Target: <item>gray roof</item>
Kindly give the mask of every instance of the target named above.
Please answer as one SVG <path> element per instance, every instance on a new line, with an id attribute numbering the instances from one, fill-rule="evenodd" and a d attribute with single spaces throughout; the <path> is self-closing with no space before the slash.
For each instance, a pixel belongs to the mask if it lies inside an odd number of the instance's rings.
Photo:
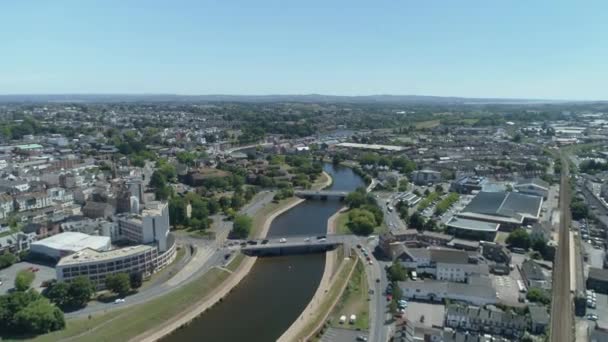
<path id="1" fill-rule="evenodd" d="M 540 267 L 537 263 L 532 260 L 525 260 L 522 264 L 522 268 L 528 279 L 529 280 L 546 280 L 545 276 Z"/>
<path id="2" fill-rule="evenodd" d="M 546 325 L 549 324 L 550 318 L 546 306 L 531 305 L 527 308 L 529 308 L 530 315 L 532 323 L 537 324 L 542 324 Z"/>
<path id="3" fill-rule="evenodd" d="M 606 282 L 608 282 L 608 269 L 603 269 L 591 267 L 590 269 L 589 267 L 588 278 L 594 279 Z"/>
<path id="4" fill-rule="evenodd" d="M 542 197 L 534 196 L 511 192 L 480 192 L 461 212 L 467 212 L 486 215 L 492 215 L 517 218 L 519 219 L 518 215 L 534 217 L 538 217 L 542 203 Z"/>
<path id="5" fill-rule="evenodd" d="M 438 263 L 449 263 L 454 264 L 456 263 L 461 264 L 467 264 L 469 259 L 468 255 L 465 251 L 448 249 L 430 249 L 430 257 L 431 261 Z"/>
<path id="6" fill-rule="evenodd" d="M 523 179 L 519 181 L 516 185 L 516 187 L 522 186 L 533 185 L 548 189 L 550 185 L 545 181 L 539 178 L 529 178 L 527 179 Z"/>
<path id="7" fill-rule="evenodd" d="M 447 226 L 455 228 L 462 229 L 477 231 L 495 232 L 499 229 L 499 224 L 476 220 L 457 217 L 453 217 L 447 222 Z"/>

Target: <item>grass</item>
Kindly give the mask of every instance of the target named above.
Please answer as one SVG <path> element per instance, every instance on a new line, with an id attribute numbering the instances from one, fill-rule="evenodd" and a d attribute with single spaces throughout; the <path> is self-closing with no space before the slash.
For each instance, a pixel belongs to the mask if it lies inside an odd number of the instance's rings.
<path id="1" fill-rule="evenodd" d="M 420 211 L 421 211 L 429 207 L 432 202 L 439 198 L 440 194 L 436 192 L 431 192 L 428 196 L 423 199 L 418 205 L 417 210 Z"/>
<path id="2" fill-rule="evenodd" d="M 240 253 L 238 255 L 233 258 L 225 268 L 233 272 L 237 269 L 245 258 L 246 257 L 244 254 Z"/>
<path id="3" fill-rule="evenodd" d="M 208 292 L 221 284 L 230 275 L 226 271 L 214 268 L 196 280 L 177 290 L 149 302 L 122 310 L 96 315 L 88 319 L 80 319 L 68 320 L 64 330 L 39 336 L 31 340 L 39 342 L 66 340 L 70 339 L 74 341 L 84 342 L 115 341 L 126 341 L 160 325 L 178 316 L 195 303 L 201 300 Z"/>
<path id="4" fill-rule="evenodd" d="M 341 269 L 334 279 L 328 292 L 320 306 L 316 311 L 316 316 L 300 331 L 295 340 L 299 341 L 302 340 L 310 334 L 314 332 L 313 330 L 319 325 L 324 318 L 326 313 L 330 311 L 339 294 L 341 289 L 348 280 L 348 276 L 355 261 L 353 259 L 343 260 Z"/>
<path id="5" fill-rule="evenodd" d="M 348 214 L 350 214 L 348 210 L 339 213 L 336 219 L 336 234 L 352 234 L 351 230 L 348 228 L 349 218 Z M 374 234 L 381 234 L 388 231 L 388 229 L 384 221 L 380 225 L 374 228 Z"/>
<path id="6" fill-rule="evenodd" d="M 152 284 L 154 283 L 154 281 L 160 278 L 168 272 L 173 271 L 172 267 L 181 260 L 182 260 L 185 255 L 186 251 L 185 248 L 190 248 L 188 247 L 182 247 L 177 249 L 176 257 L 175 258 L 173 262 L 165 267 L 165 268 L 158 272 L 153 274 L 148 280 L 144 282 L 139 290 L 141 291 L 142 290 L 148 287 Z"/>
<path id="7" fill-rule="evenodd" d="M 300 199 L 293 197 L 291 198 L 284 199 L 276 203 L 272 202 L 267 204 L 262 208 L 254 215 L 253 220 L 252 228 L 249 235 L 251 237 L 255 237 L 259 236 L 259 234 L 268 216 L 272 214 L 276 210 L 295 202 Z"/>
<path id="8" fill-rule="evenodd" d="M 429 120 L 427 121 L 423 121 L 415 123 L 415 128 L 417 129 L 432 128 L 439 125 L 440 124 L 440 120 Z"/>
<path id="9" fill-rule="evenodd" d="M 363 262 L 359 260 L 345 290 L 337 304 L 332 311 L 329 317 L 332 326 L 351 329 L 369 330 L 369 314 L 368 291 L 369 289 L 365 269 Z M 354 324 L 340 324 L 339 321 L 340 316 L 345 315 L 348 319 L 352 314 L 356 314 L 357 318 Z"/>

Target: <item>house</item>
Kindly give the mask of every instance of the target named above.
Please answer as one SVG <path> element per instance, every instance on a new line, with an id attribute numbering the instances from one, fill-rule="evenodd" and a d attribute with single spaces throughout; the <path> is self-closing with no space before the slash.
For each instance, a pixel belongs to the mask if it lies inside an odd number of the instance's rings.
<path id="1" fill-rule="evenodd" d="M 523 279 L 527 287 L 530 288 L 535 287 L 543 289 L 550 289 L 550 285 L 545 274 L 539 264 L 532 260 L 527 259 L 522 262 L 520 271 Z"/>
<path id="2" fill-rule="evenodd" d="M 485 183 L 487 183 L 487 179 L 485 177 L 473 176 L 462 176 L 451 183 L 450 191 L 455 192 L 462 194 L 469 194 L 475 191 L 481 191 Z"/>
<path id="3" fill-rule="evenodd" d="M 91 201 L 87 201 L 85 205 L 82 209 L 82 212 L 84 216 L 92 219 L 97 218 L 107 218 L 111 217 L 114 213 L 114 208 L 109 203 Z"/>
<path id="4" fill-rule="evenodd" d="M 26 193 L 19 194 L 14 197 L 16 209 L 20 212 L 30 210 L 45 208 L 53 205 L 52 201 L 50 197 L 46 192 L 32 192 Z"/>
<path id="5" fill-rule="evenodd" d="M 4 236 L 0 237 L 0 253 L 10 252 L 15 254 L 24 251 L 29 250 L 31 244 L 35 241 L 36 237 L 36 233 L 29 233 L 17 232 L 17 233 Z"/>
<path id="6" fill-rule="evenodd" d="M 548 313 L 547 307 L 538 305 L 530 305 L 528 307 L 530 314 L 530 329 L 532 333 L 537 334 L 544 334 L 548 330 L 550 322 L 550 317 Z"/>
<path id="7" fill-rule="evenodd" d="M 481 307 L 476 307 L 460 305 L 449 305 L 446 311 L 445 326 L 463 331 L 471 331 L 486 334 L 492 334 L 517 339 L 521 338 L 524 334 L 528 325 L 528 321 L 525 316 L 521 316 L 511 312 L 507 312 L 496 309 L 489 309 Z"/>
<path id="8" fill-rule="evenodd" d="M 14 211 L 14 203 L 13 199 L 10 195 L 6 194 L 0 194 L 0 220 L 5 219 Z"/>
<path id="9" fill-rule="evenodd" d="M 515 184 L 513 188 L 519 192 L 525 194 L 527 194 L 541 197 L 546 200 L 548 196 L 549 190 L 549 183 L 544 181 L 539 178 L 532 178 L 530 179 L 526 179 L 522 180 Z"/>

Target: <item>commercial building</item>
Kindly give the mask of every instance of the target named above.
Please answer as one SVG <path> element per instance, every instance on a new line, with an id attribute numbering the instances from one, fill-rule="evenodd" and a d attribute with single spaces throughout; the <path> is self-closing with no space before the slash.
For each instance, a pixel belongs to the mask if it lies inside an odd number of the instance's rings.
<path id="1" fill-rule="evenodd" d="M 64 232 L 35 242 L 31 244 L 30 252 L 35 254 L 58 260 L 63 257 L 80 251 L 86 249 L 91 249 L 99 251 L 109 250 L 111 247 L 111 242 L 110 237 L 104 236 L 94 236 L 76 232 Z"/>
<path id="2" fill-rule="evenodd" d="M 468 283 L 462 283 L 434 280 L 412 281 L 399 282 L 398 284 L 402 291 L 404 297 L 408 299 L 414 299 L 440 302 L 446 299 L 468 303 L 481 306 L 488 304 L 493 304 L 497 303 L 496 291 L 493 287 L 490 278 L 483 276 L 469 277 Z"/>
<path id="3" fill-rule="evenodd" d="M 550 289 L 551 287 L 547 277 L 544 273 L 542 269 L 539 264 L 532 260 L 528 259 L 522 262 L 520 272 L 525 283 L 528 288 L 536 287 L 543 289 Z"/>
<path id="4" fill-rule="evenodd" d="M 61 259 L 56 267 L 57 279 L 60 281 L 69 281 L 78 276 L 84 276 L 90 279 L 99 291 L 105 288 L 105 278 L 111 274 L 124 273 L 128 274 L 139 273 L 145 278 L 160 270 L 172 262 L 175 258 L 176 246 L 173 238 L 171 235 L 167 241 L 168 249 L 163 252 L 159 252 L 157 247 L 153 245 L 139 245 L 101 252 L 93 249 L 88 248 Z"/>
<path id="5" fill-rule="evenodd" d="M 418 185 L 426 185 L 430 183 L 434 184 L 441 181 L 442 177 L 440 172 L 431 170 L 416 170 L 411 173 L 411 181 Z"/>
<path id="6" fill-rule="evenodd" d="M 608 294 L 608 269 L 603 269 L 591 267 L 589 269 L 588 276 L 586 284 L 587 289 L 592 289 L 599 293 Z"/>
<path id="7" fill-rule="evenodd" d="M 476 176 L 462 176 L 451 183 L 450 191 L 455 192 L 462 194 L 469 194 L 475 191 L 481 191 L 483 187 L 487 182 L 487 178 Z"/>
<path id="8" fill-rule="evenodd" d="M 117 216 L 118 220 L 118 235 L 128 241 L 139 244 L 149 244 L 153 243 L 157 245 L 160 252 L 168 250 L 167 239 L 170 229 L 168 204 L 165 202 L 153 201 L 147 203 L 141 214 L 136 214 L 130 213 Z"/>
<path id="9" fill-rule="evenodd" d="M 380 151 L 399 152 L 405 150 L 406 148 L 401 146 L 385 145 L 371 144 L 349 143 L 345 142 L 336 144 L 336 147 L 340 147 L 345 148 L 354 149 L 369 150 Z"/>
<path id="10" fill-rule="evenodd" d="M 538 196 L 533 196 L 511 192 L 479 192 L 471 201 L 457 216 L 461 218 L 490 222 L 500 224 L 500 229 L 510 231 L 524 224 L 531 224 L 538 221 L 540 216 L 543 199 Z"/>
<path id="11" fill-rule="evenodd" d="M 546 200 L 548 195 L 549 189 L 549 184 L 546 182 L 538 178 L 534 178 L 530 179 L 526 179 L 522 180 L 515 185 L 514 189 L 521 193 L 530 195 L 539 196 Z"/>
<path id="12" fill-rule="evenodd" d="M 407 269 L 413 269 L 420 273 L 429 274 L 433 276 L 438 280 L 443 280 L 455 282 L 464 282 L 474 275 L 488 275 L 489 271 L 487 264 L 476 263 L 476 258 L 470 256 L 468 252 L 459 250 L 428 248 L 411 248 L 403 247 L 401 254 L 397 256 L 397 260 Z"/>
<path id="13" fill-rule="evenodd" d="M 455 236 L 466 239 L 492 241 L 494 240 L 499 229 L 500 225 L 499 223 L 476 220 L 459 217 L 453 217 L 446 223 L 447 231 Z"/>

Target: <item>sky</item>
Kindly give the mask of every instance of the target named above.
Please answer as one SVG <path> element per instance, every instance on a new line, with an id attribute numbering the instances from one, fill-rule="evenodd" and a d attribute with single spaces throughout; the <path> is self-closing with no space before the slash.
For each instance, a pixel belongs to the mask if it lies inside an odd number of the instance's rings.
<path id="1" fill-rule="evenodd" d="M 139 1 L 121 0 L 8 0 L 0 2 L 0 94 L 155 94 L 293 94 L 368 95 L 379 94 L 586 100 L 608 100 L 608 1 L 511 0 L 507 1 L 474 0 L 347 0 L 208 1 L 204 0 Z"/>

